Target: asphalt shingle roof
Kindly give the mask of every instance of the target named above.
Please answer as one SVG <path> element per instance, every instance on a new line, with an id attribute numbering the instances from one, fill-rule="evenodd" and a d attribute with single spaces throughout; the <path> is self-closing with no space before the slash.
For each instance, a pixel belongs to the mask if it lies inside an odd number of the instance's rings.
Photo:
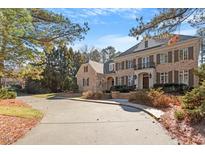
<path id="1" fill-rule="evenodd" d="M 157 43 L 151 46 L 152 47 L 144 48 L 139 48 L 139 46 L 142 41 L 139 43 L 135 45 L 119 55 L 118 57 L 124 56 L 132 53 L 139 52 L 154 48 L 160 47 L 168 43 L 169 39 L 162 39 L 164 40 L 159 40 L 155 42 Z M 197 36 L 181 35 L 179 35 L 179 42 L 185 41 L 190 39 L 197 38 Z"/>

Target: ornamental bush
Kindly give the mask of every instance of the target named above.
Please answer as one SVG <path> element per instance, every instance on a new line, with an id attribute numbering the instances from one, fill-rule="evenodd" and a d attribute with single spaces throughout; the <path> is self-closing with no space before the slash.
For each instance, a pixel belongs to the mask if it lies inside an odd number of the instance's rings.
<path id="1" fill-rule="evenodd" d="M 1 89 L 0 90 L 0 99 L 12 99 L 16 98 L 17 95 L 16 92 L 10 91 L 7 89 L 3 88 Z"/>
<path id="2" fill-rule="evenodd" d="M 146 105 L 155 107 L 164 108 L 169 107 L 171 105 L 179 105 L 179 101 L 175 96 L 171 96 L 164 94 L 164 92 L 160 89 L 151 89 L 148 91 L 141 90 L 131 93 L 129 99 L 130 102 L 138 103 Z"/>
<path id="3" fill-rule="evenodd" d="M 198 122 L 202 120 L 205 116 L 205 81 L 203 81 L 201 85 L 199 87 L 195 88 L 191 91 L 186 93 L 186 95 L 182 97 L 182 101 L 183 101 L 182 107 L 187 114 L 188 118 L 191 122 Z"/>
<path id="4" fill-rule="evenodd" d="M 104 97 L 103 92 L 99 91 L 97 92 L 93 92 L 89 90 L 90 91 L 83 92 L 82 94 L 82 98 L 85 99 L 102 99 Z"/>
<path id="5" fill-rule="evenodd" d="M 174 117 L 179 121 L 183 120 L 185 118 L 185 114 L 183 110 L 176 110 L 174 113 Z"/>

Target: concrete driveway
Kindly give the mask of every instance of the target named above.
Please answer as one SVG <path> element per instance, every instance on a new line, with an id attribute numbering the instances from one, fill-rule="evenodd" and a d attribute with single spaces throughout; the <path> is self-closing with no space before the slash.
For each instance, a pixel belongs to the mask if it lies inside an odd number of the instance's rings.
<path id="1" fill-rule="evenodd" d="M 39 125 L 31 130 L 25 137 L 17 141 L 15 144 L 42 144 L 102 144 L 168 144 L 177 144 L 177 141 L 172 139 L 167 133 L 160 125 L 160 124 L 147 114 L 142 111 L 133 108 L 113 105 L 99 104 L 87 102 L 83 102 L 63 99 L 57 99 L 47 100 L 49 99 L 36 98 L 29 96 L 25 96 L 17 98 L 24 100 L 35 108 L 39 109 L 45 112 L 45 116 Z"/>

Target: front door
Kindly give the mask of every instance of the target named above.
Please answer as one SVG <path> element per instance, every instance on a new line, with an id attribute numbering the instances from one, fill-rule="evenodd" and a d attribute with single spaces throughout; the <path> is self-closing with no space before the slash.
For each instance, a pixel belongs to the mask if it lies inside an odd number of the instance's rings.
<path id="1" fill-rule="evenodd" d="M 149 78 L 148 74 L 144 74 L 143 77 L 143 89 L 148 89 L 149 87 Z"/>

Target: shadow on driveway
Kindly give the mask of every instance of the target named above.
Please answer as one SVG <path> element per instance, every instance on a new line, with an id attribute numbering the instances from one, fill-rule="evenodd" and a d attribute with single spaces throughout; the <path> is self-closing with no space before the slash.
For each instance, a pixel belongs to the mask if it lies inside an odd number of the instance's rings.
<path id="1" fill-rule="evenodd" d="M 124 111 L 131 112 L 140 112 L 142 111 L 138 109 L 133 107 L 123 106 L 125 105 L 120 105 L 120 106 Z"/>

